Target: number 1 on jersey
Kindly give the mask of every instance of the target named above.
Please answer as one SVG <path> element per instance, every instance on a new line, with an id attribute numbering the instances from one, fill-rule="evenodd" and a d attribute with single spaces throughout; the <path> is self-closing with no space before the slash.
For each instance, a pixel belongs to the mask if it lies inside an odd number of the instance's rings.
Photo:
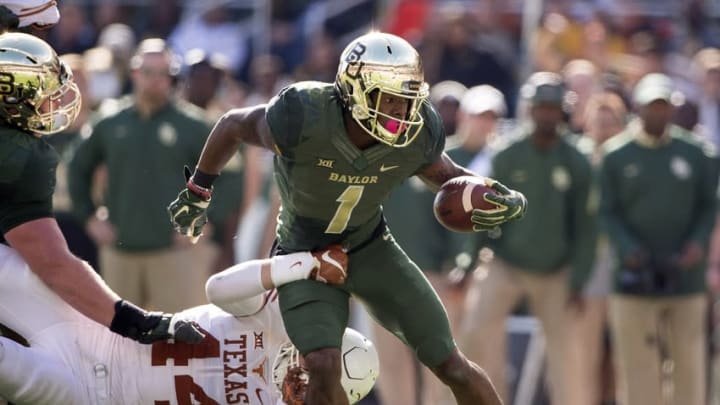
<path id="1" fill-rule="evenodd" d="M 346 228 L 353 210 L 359 202 L 364 190 L 364 186 L 356 185 L 350 185 L 344 190 L 336 200 L 340 203 L 333 217 L 325 231 L 325 233 L 336 234 L 342 233 Z"/>

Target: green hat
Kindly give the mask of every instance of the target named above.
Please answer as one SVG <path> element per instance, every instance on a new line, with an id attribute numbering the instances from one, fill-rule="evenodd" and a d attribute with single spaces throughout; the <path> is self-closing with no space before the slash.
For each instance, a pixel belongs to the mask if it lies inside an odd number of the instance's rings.
<path id="1" fill-rule="evenodd" d="M 564 102 L 565 92 L 565 88 L 562 77 L 559 74 L 551 72 L 536 72 L 530 76 L 520 90 L 523 98 L 529 101 L 533 104 L 553 104 L 562 105 Z"/>
<path id="2" fill-rule="evenodd" d="M 674 92 L 674 87 L 672 79 L 664 74 L 656 73 L 651 73 L 642 77 L 635 86 L 633 93 L 633 101 L 639 106 L 643 106 L 657 100 L 663 100 L 670 103 Z"/>

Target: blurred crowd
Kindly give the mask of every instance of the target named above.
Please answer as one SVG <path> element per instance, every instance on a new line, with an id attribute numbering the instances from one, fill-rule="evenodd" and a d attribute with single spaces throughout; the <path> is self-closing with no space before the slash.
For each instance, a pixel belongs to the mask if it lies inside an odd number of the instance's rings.
<path id="1" fill-rule="evenodd" d="M 203 284 L 208 275 L 237 262 L 266 256 L 272 243 L 278 206 L 267 153 L 249 146 L 239 151 L 218 182 L 210 217 L 211 228 L 196 245 L 174 235 L 164 209 L 184 183 L 181 162 L 195 162 L 213 122 L 229 109 L 264 103 L 288 83 L 304 80 L 335 81 L 339 53 L 351 38 L 373 28 L 406 37 L 421 53 L 432 101 L 443 117 L 450 157 L 479 174 L 490 175 L 529 197 L 528 217 L 503 229 L 500 237 L 450 234 L 432 216 L 433 195 L 414 177 L 393 193 L 383 209 L 396 239 L 424 271 L 442 299 L 461 349 L 488 372 L 508 404 L 535 404 L 720 404 L 720 361 L 713 362 L 716 348 L 713 293 L 720 293 L 720 227 L 715 226 L 718 168 L 715 152 L 720 142 L 720 7 L 713 1 L 586 0 L 582 1 L 303 0 L 285 1 L 206 0 L 108 1 L 66 0 L 59 2 L 61 20 L 53 29 L 32 32 L 48 41 L 72 69 L 83 96 L 82 113 L 70 129 L 49 139 L 65 157 L 58 171 L 55 210 L 73 251 L 96 267 L 117 293 L 146 308 L 173 311 L 204 302 Z M 397 340 L 358 313 L 353 321 L 378 344 L 383 366 L 375 400 L 384 405 L 447 404 L 451 397 Z M 539 389 L 529 395 L 517 369 L 509 368 L 506 321 L 518 313 L 531 315 L 541 323 L 547 369 L 537 377 Z"/>

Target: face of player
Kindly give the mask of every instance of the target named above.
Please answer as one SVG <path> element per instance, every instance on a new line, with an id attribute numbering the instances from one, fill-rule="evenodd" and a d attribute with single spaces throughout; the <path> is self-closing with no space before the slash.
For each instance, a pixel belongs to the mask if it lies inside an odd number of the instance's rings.
<path id="1" fill-rule="evenodd" d="M 401 125 L 398 125 L 396 120 L 405 120 L 407 116 L 410 106 L 410 100 L 402 97 L 396 96 L 392 94 L 382 93 L 378 102 L 377 93 L 374 93 L 371 97 L 371 101 L 376 105 L 378 110 L 381 114 L 378 118 L 378 123 L 385 128 L 393 132 L 399 131 Z"/>
<path id="2" fill-rule="evenodd" d="M 282 390 L 282 398 L 285 403 L 300 404 L 304 404 L 307 391 L 307 387 L 309 379 L 309 374 L 305 365 L 304 358 L 300 354 L 298 366 L 288 369 L 283 382 Z"/>
<path id="3" fill-rule="evenodd" d="M 38 112 L 43 113 L 49 113 L 57 110 L 61 108 L 74 102 L 79 97 L 79 93 L 70 91 L 68 91 L 63 93 L 57 97 L 50 97 L 46 98 L 38 108 Z"/>
<path id="4" fill-rule="evenodd" d="M 76 84 L 72 82 L 68 82 L 58 91 L 43 100 L 37 108 L 37 112 L 42 123 L 43 130 L 53 133 L 63 130 L 72 124 L 79 112 L 81 104 L 81 96 Z"/>

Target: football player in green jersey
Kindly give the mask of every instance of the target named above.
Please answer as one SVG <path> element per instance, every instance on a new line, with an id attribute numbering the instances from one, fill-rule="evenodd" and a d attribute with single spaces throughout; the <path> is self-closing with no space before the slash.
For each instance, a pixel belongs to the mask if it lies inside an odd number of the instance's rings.
<path id="1" fill-rule="evenodd" d="M 445 136 L 439 116 L 427 100 L 428 88 L 417 51 L 403 39 L 389 34 L 374 32 L 353 40 L 342 53 L 336 83 L 302 82 L 287 86 L 267 104 L 229 111 L 217 122 L 209 137 L 194 173 L 187 171 L 188 185 L 168 207 L 172 222 L 178 231 L 194 238 L 199 237 L 206 219 L 205 211 L 211 199 L 213 181 L 242 142 L 264 147 L 274 152 L 274 175 L 281 194 L 282 207 L 279 215 L 274 255 L 313 249 L 338 243 L 344 245 L 349 257 L 348 279 L 341 287 L 299 280 L 279 287 L 280 303 L 285 326 L 292 341 L 304 356 L 310 377 L 306 400 L 309 404 L 347 404 L 340 383 L 340 343 L 348 318 L 348 303 L 350 294 L 362 301 L 377 321 L 409 346 L 423 363 L 451 388 L 459 404 L 499 404 L 500 400 L 485 373 L 461 354 L 453 341 L 444 309 L 435 292 L 417 267 L 395 242 L 383 219 L 381 204 L 393 188 L 409 177 L 418 175 L 433 191 L 450 178 L 473 174 L 453 162 L 443 151 Z M 476 210 L 476 230 L 489 230 L 523 215 L 527 204 L 523 195 L 509 190 L 492 179 L 486 180 L 500 193 L 486 197 L 496 205 L 495 210 Z"/>
<path id="2" fill-rule="evenodd" d="M 0 242 L 14 249 L 41 280 L 64 300 L 86 316 L 120 334 L 145 343 L 174 337 L 181 340 L 200 341 L 203 337 L 202 333 L 189 323 L 178 319 L 170 314 L 150 313 L 123 300 L 110 290 L 87 263 L 72 255 L 52 213 L 52 198 L 58 154 L 42 137 L 62 131 L 76 118 L 80 108 L 81 98 L 71 72 L 49 45 L 40 39 L 28 34 L 8 32 L 0 35 Z M 16 266 L 7 253 L 0 256 L 0 268 Z"/>

